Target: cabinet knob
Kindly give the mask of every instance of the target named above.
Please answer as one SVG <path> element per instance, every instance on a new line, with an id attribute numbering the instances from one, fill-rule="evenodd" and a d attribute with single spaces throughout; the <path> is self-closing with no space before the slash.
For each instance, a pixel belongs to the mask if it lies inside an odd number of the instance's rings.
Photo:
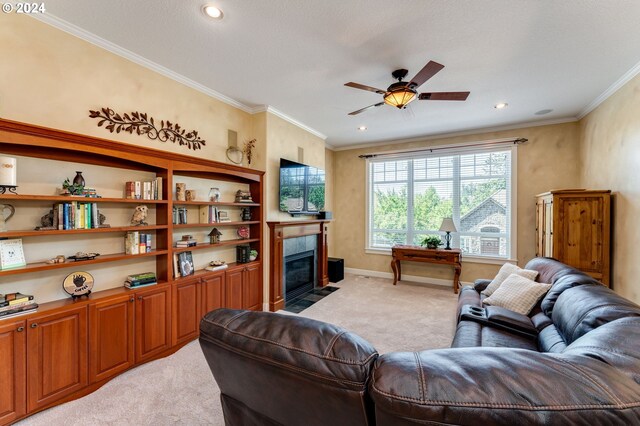
<path id="1" fill-rule="evenodd" d="M 17 332 L 22 332 L 24 331 L 24 327 L 22 326 L 21 326 L 17 328 Z"/>
<path id="2" fill-rule="evenodd" d="M 129 301 L 130 302 L 134 302 L 135 300 L 136 299 L 132 296 Z"/>
<path id="3" fill-rule="evenodd" d="M 37 323 L 33 323 L 29 326 L 33 329 L 35 329 L 38 325 Z"/>
<path id="4" fill-rule="evenodd" d="M 142 296 L 138 296 L 138 300 L 143 300 L 143 297 Z"/>

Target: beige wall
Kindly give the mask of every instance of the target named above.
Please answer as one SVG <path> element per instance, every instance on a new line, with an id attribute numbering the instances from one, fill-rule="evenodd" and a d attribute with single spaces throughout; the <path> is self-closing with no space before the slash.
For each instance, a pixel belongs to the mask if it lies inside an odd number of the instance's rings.
<path id="1" fill-rule="evenodd" d="M 637 171 L 640 167 L 640 75 L 636 77 L 580 121 L 581 154 L 582 170 L 581 177 L 584 188 L 609 189 L 613 191 L 612 276 L 612 288 L 623 296 L 640 304 L 640 263 L 638 259 L 640 252 L 640 227 L 637 222 L 640 215 L 640 176 Z"/>
<path id="2" fill-rule="evenodd" d="M 413 149 L 431 146 L 514 137 L 527 138 L 528 142 L 517 147 L 517 260 L 521 266 L 535 255 L 535 195 L 550 189 L 578 187 L 579 165 L 578 123 L 557 124 L 506 131 L 494 132 L 409 143 L 396 143 L 368 148 L 339 151 L 335 153 L 335 200 L 337 244 L 334 250 L 335 255 L 345 259 L 345 267 L 383 272 L 390 272 L 390 255 L 370 254 L 365 253 L 365 160 L 357 158 L 362 154 L 405 149 Z M 453 276 L 450 268 L 421 264 L 409 263 L 403 267 L 403 274 L 443 279 L 449 279 Z M 461 280 L 469 282 L 475 279 L 494 276 L 500 265 L 477 263 L 467 260 L 463 265 Z"/>
<path id="3" fill-rule="evenodd" d="M 226 162 L 227 129 L 238 131 L 238 144 L 252 138 L 252 115 L 228 105 L 123 58 L 25 15 L 0 14 L 0 43 L 2 55 L 0 64 L 0 117 L 115 140 L 128 143 Z M 193 151 L 169 142 L 153 141 L 141 136 L 121 133 L 116 135 L 96 126 L 99 121 L 88 117 L 89 111 L 108 106 L 119 113 L 135 110 L 147 113 L 158 121 L 162 119 L 177 123 L 187 130 L 197 130 L 207 144 L 201 151 Z"/>

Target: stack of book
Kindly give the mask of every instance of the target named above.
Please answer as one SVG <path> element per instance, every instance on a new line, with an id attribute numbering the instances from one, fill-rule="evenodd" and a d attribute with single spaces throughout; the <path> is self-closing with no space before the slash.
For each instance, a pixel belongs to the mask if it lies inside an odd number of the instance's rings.
<path id="1" fill-rule="evenodd" d="M 137 231 L 129 232 L 125 235 L 125 254 L 130 255 L 134 255 L 146 253 L 151 252 L 152 248 L 152 234 L 144 234 Z"/>
<path id="2" fill-rule="evenodd" d="M 99 228 L 99 212 L 97 203 L 87 203 L 74 201 L 67 203 L 58 203 L 53 206 L 53 227 L 60 230 L 83 229 Z"/>
<path id="3" fill-rule="evenodd" d="M 197 241 L 195 239 L 191 238 L 185 240 L 181 240 L 176 243 L 176 247 L 180 248 L 181 247 L 192 247 L 197 245 Z"/>
<path id="4" fill-rule="evenodd" d="M 143 182 L 139 181 L 128 181 L 125 185 L 125 198 L 130 199 L 157 200 L 162 199 L 162 177 L 157 177 L 155 180 Z"/>
<path id="5" fill-rule="evenodd" d="M 36 311 L 38 304 L 34 301 L 34 296 L 21 294 L 22 293 L 10 293 L 5 295 L 0 295 L 0 319 L 3 319 L 25 314 Z"/>
<path id="6" fill-rule="evenodd" d="M 152 272 L 146 272 L 144 273 L 136 274 L 127 276 L 125 283 L 125 287 L 130 289 L 134 288 L 138 288 L 157 284 L 156 274 Z"/>

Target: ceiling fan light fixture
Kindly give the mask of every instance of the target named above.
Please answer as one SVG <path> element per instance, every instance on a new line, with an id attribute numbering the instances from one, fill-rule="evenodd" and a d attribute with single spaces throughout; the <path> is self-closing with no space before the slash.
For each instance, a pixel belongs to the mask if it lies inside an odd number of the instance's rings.
<path id="1" fill-rule="evenodd" d="M 396 107 L 396 108 L 401 109 L 411 102 L 416 99 L 417 92 L 411 88 L 405 83 L 395 83 L 390 86 L 388 90 L 384 95 L 384 102 L 389 105 Z"/>
<path id="2" fill-rule="evenodd" d="M 202 8 L 203 13 L 209 17 L 217 20 L 221 20 L 222 19 L 224 15 L 221 9 L 211 4 L 205 4 Z"/>
<path id="3" fill-rule="evenodd" d="M 507 107 L 508 105 L 508 103 L 501 102 L 503 103 L 499 103 L 494 106 L 495 109 L 503 109 Z"/>

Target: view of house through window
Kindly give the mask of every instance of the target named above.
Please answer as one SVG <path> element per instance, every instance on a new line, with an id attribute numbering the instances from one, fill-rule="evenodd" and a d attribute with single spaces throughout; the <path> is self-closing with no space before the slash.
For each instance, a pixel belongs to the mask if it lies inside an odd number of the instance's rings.
<path id="1" fill-rule="evenodd" d="M 397 244 L 419 244 L 428 235 L 444 235 L 439 229 L 443 218 L 452 216 L 458 232 L 452 234 L 452 247 L 459 247 L 468 255 L 507 258 L 511 258 L 511 167 L 512 153 L 511 148 L 492 150 L 459 151 L 455 153 L 421 155 L 401 158 L 368 160 L 368 188 L 369 194 L 368 249 L 385 249 Z"/>

